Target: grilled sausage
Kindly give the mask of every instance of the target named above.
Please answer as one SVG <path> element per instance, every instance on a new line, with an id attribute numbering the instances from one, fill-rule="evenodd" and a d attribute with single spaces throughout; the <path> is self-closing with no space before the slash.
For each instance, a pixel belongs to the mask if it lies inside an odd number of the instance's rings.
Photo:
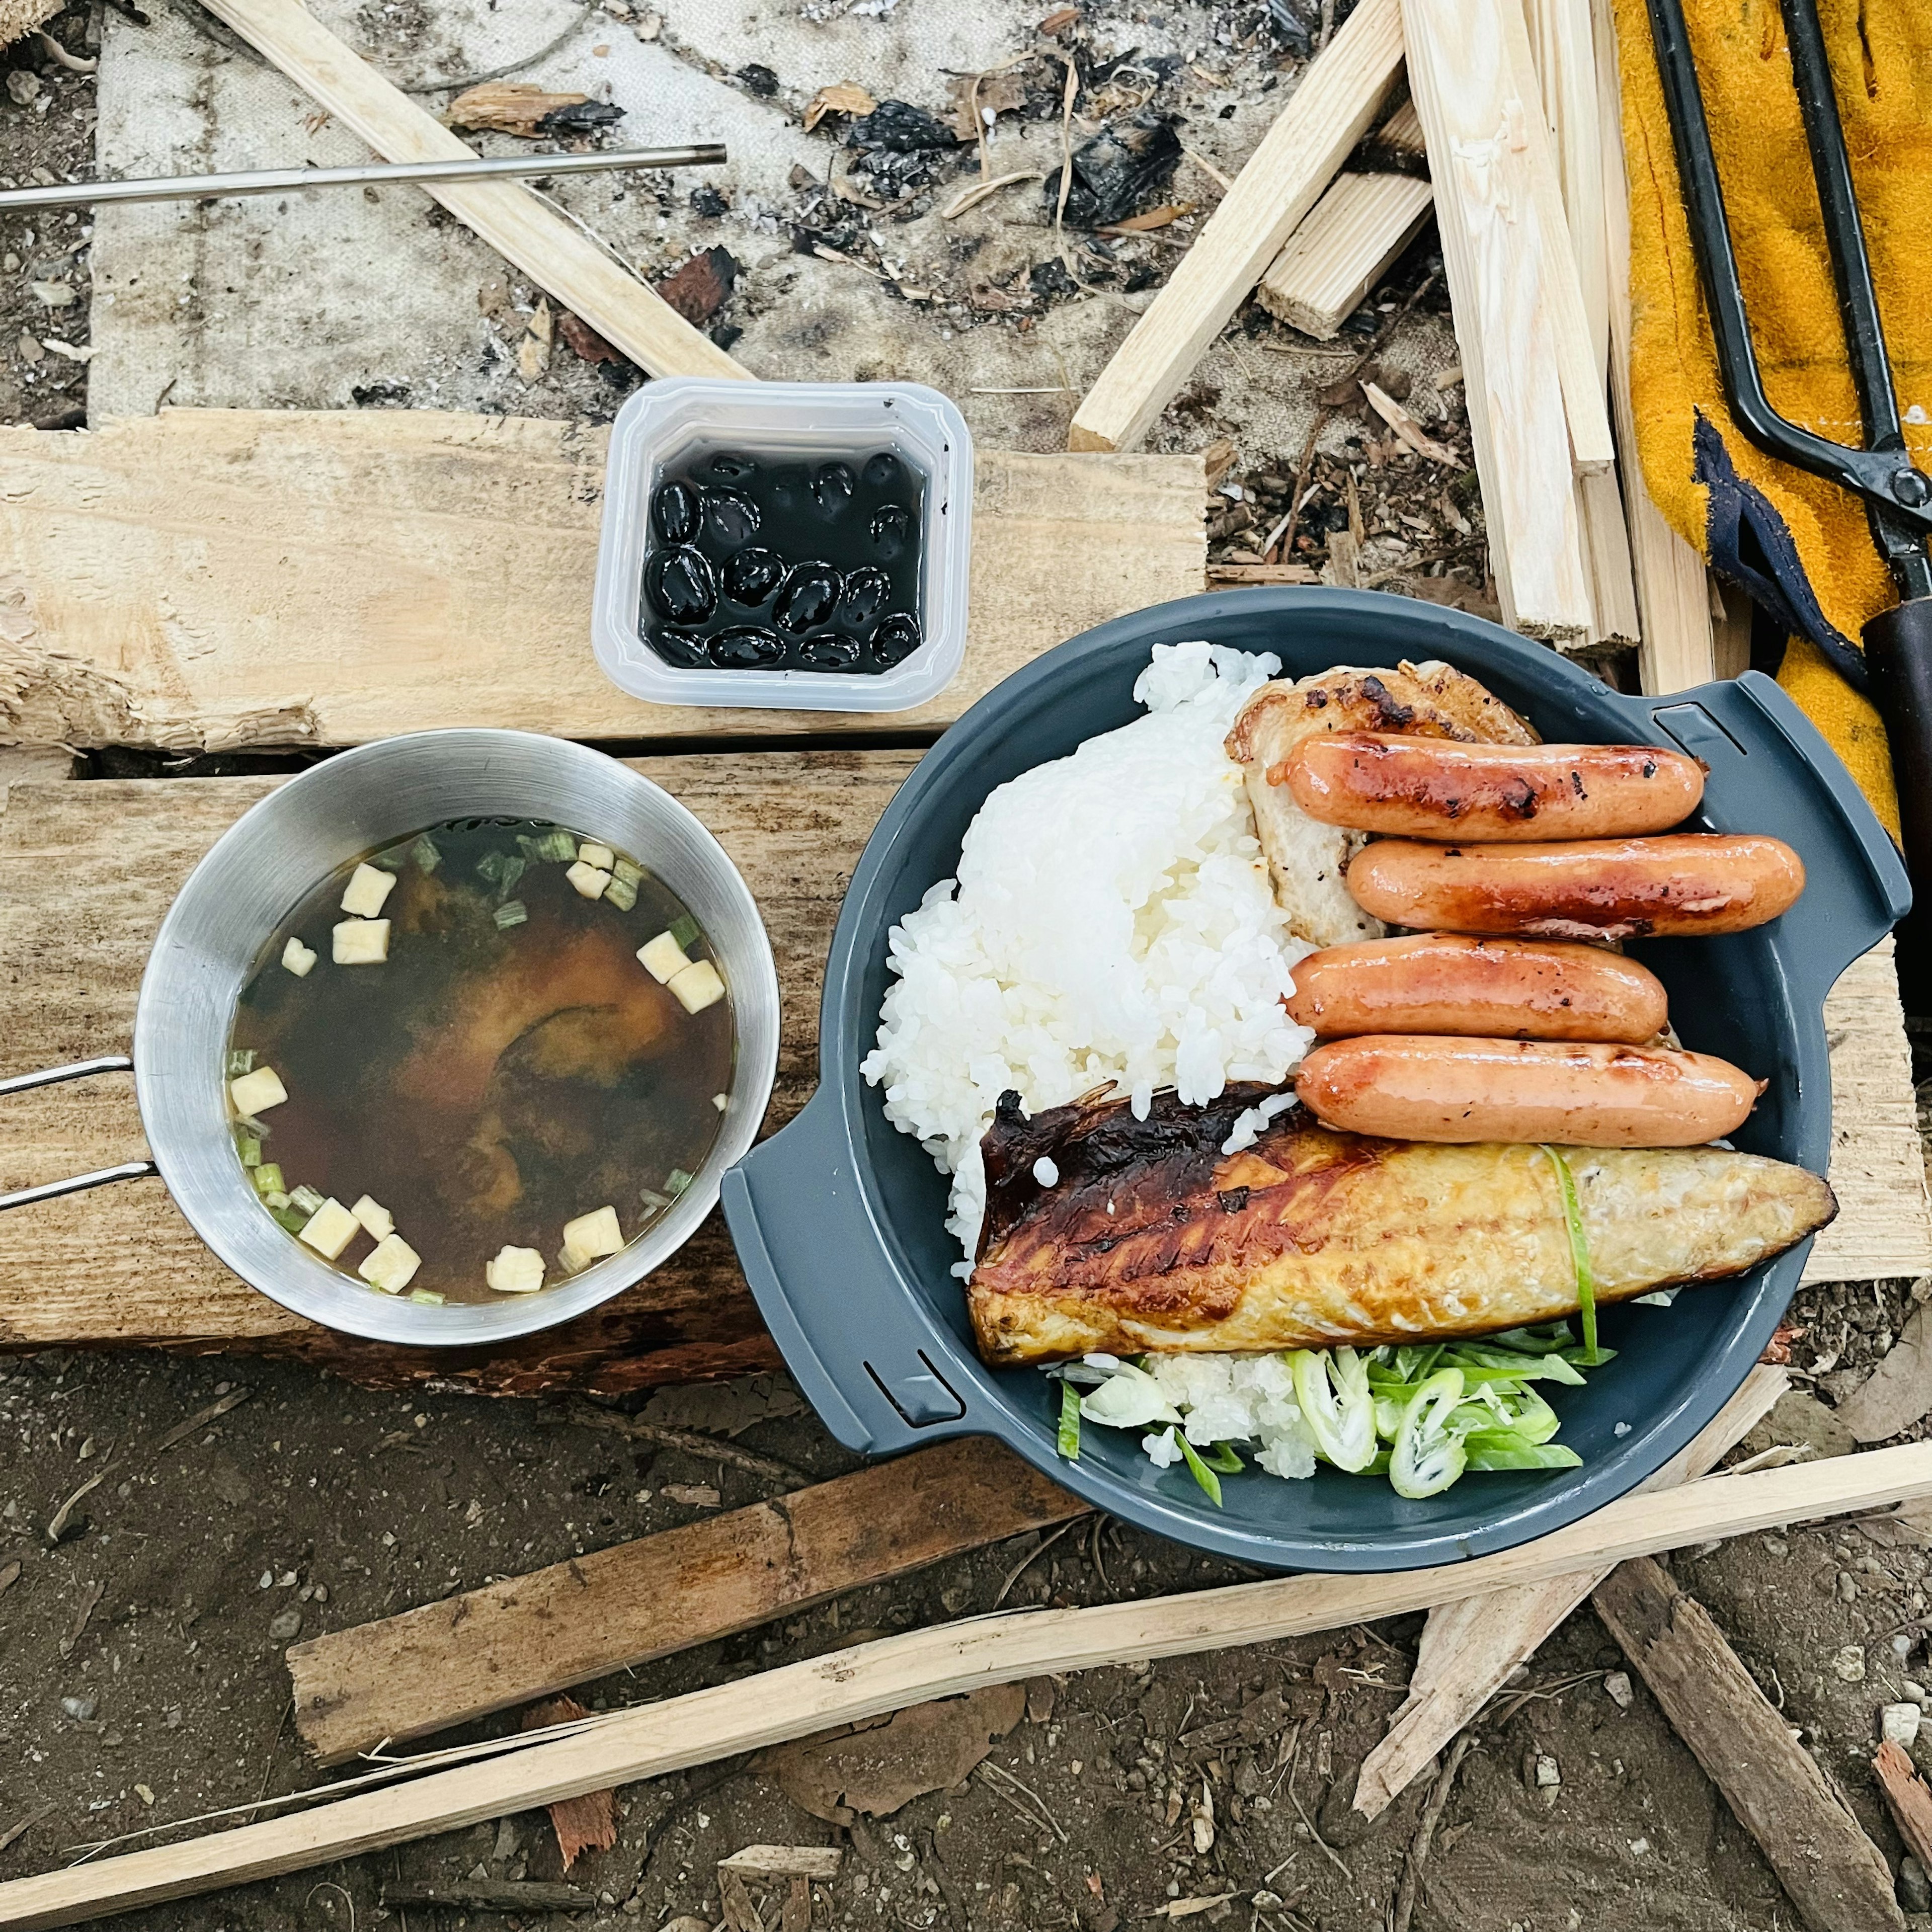
<path id="1" fill-rule="evenodd" d="M 1654 1038 L 1667 1023 L 1667 996 L 1655 976 L 1633 960 L 1583 945 L 1430 933 L 1334 947 L 1312 954 L 1292 968 L 1294 991 L 1285 1004 L 1291 1018 L 1325 1037 L 1375 1034 L 1416 1034 L 1638 1042 Z"/>
<path id="2" fill-rule="evenodd" d="M 1696 808 L 1703 792 L 1703 768 L 1684 754 L 1640 745 L 1473 745 L 1407 735 L 1364 732 L 1310 735 L 1288 760 L 1284 778 L 1297 803 L 1312 818 L 1326 824 L 1390 836 L 1514 842 L 1624 836 L 1662 831 L 1681 823 Z"/>
<path id="3" fill-rule="evenodd" d="M 1681 834 L 1652 838 L 1536 844 L 1444 845 L 1391 840 L 1371 843 L 1351 862 L 1346 884 L 1363 909 L 1390 923 L 1418 928 L 1580 940 L 1724 934 L 1750 929 L 1779 916 L 1796 900 L 1804 886 L 1804 866 L 1796 852 L 1776 838 L 1752 834 Z"/>
<path id="4" fill-rule="evenodd" d="M 1763 1084 L 1715 1057 L 1668 1049 L 1628 1046 L 1378 1035 L 1320 1046 L 1303 1060 L 1295 1080 L 1298 1097 L 1325 1124 L 1338 1129 L 1394 1138 L 1447 1142 L 1532 1142 L 1620 1148 L 1689 1146 L 1727 1136 L 1746 1119 Z"/>

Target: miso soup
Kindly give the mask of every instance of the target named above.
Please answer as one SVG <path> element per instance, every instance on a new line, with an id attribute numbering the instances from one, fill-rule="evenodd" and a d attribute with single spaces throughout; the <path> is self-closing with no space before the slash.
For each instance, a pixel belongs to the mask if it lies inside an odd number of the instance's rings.
<path id="1" fill-rule="evenodd" d="M 296 1239 L 371 1289 L 430 1301 L 489 1303 L 554 1285 L 630 1244 L 662 1216 L 700 1168 L 719 1130 L 735 1060 L 732 1004 L 704 933 L 676 896 L 644 866 L 590 836 L 526 821 L 470 819 L 430 828 L 340 869 L 285 919 L 256 961 L 238 1004 L 226 1070 L 238 1154 L 269 1214 Z"/>

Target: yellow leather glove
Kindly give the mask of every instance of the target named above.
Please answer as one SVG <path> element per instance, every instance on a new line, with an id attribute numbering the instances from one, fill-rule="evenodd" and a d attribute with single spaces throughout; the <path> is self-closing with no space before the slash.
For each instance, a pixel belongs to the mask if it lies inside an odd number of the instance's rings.
<path id="1" fill-rule="evenodd" d="M 1643 0 L 1616 0 L 1630 198 L 1633 391 L 1644 482 L 1666 518 L 1728 580 L 1739 584 L 1790 635 L 1778 680 L 1837 750 L 1895 836 L 1898 803 L 1882 728 L 1870 704 L 1847 686 L 1836 665 L 1856 661 L 1862 625 L 1897 600 L 1894 584 L 1870 540 L 1862 502 L 1834 484 L 1765 456 L 1738 429 L 1724 401 Z M 1771 404 L 1790 420 L 1849 445 L 1862 440 L 1821 218 L 1778 0 L 1683 0 L 1759 362 Z M 1818 0 L 1910 451 L 1922 466 L 1932 453 L 1932 293 L 1924 264 L 1932 238 L 1932 6 L 1925 0 Z"/>

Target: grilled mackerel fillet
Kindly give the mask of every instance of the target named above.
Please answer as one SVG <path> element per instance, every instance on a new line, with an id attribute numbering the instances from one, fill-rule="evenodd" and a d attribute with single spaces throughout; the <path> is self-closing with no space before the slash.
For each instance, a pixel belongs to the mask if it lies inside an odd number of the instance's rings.
<path id="1" fill-rule="evenodd" d="M 981 1355 L 993 1366 L 1053 1361 L 1088 1352 L 1266 1351 L 1346 1344 L 1364 1346 L 1491 1331 L 1565 1316 L 1579 1306 L 1557 1171 L 1534 1144 L 1422 1144 L 1328 1130 L 1298 1105 L 1264 1127 L 1255 1147 L 1224 1156 L 1236 1117 L 1269 1090 L 1249 1085 L 1198 1109 L 1159 1094 L 1147 1120 L 1136 1120 L 1125 1101 L 1099 1095 L 1025 1119 L 1016 1094 L 1005 1094 L 982 1143 L 988 1198 L 968 1304 Z M 1684 1150 L 1569 1150 L 1599 1302 L 1618 1301 L 1663 1286 L 1732 1276 L 1785 1250 L 1830 1221 L 1837 1204 L 1824 1180 L 1790 1164 L 1709 1147 Z M 1042 1188 L 1032 1169 L 1043 1156 L 1059 1170 L 1055 1185 Z"/>
<path id="2" fill-rule="evenodd" d="M 1260 842 L 1270 865 L 1276 901 L 1294 935 L 1321 947 L 1382 937 L 1386 928 L 1355 903 L 1345 884 L 1347 863 L 1366 842 L 1366 834 L 1317 822 L 1303 812 L 1282 782 L 1286 760 L 1302 739 L 1320 731 L 1401 732 L 1461 740 L 1525 744 L 1538 742 L 1532 727 L 1475 680 L 1442 662 L 1405 663 L 1396 670 L 1336 668 L 1298 681 L 1276 680 L 1261 686 L 1245 705 L 1225 741 L 1228 756 L 1241 766 Z"/>

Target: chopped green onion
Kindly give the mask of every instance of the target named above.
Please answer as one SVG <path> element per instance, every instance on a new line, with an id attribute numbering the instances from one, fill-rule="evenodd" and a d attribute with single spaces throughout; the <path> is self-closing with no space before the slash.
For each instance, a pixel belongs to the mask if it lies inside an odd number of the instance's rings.
<path id="1" fill-rule="evenodd" d="M 236 1124 L 238 1129 L 260 1142 L 265 1142 L 270 1136 L 271 1130 L 266 1124 L 252 1117 L 243 1115 L 238 1118 Z"/>
<path id="2" fill-rule="evenodd" d="M 1288 1353 L 1296 1401 L 1322 1454 L 1338 1468 L 1359 1472 L 1375 1454 L 1376 1439 L 1375 1401 L 1368 1378 L 1366 1362 L 1352 1348 L 1342 1347 L 1333 1350 L 1295 1351 Z"/>
<path id="3" fill-rule="evenodd" d="M 634 908 L 638 897 L 638 886 L 635 881 L 626 880 L 614 872 L 602 894 L 604 900 L 621 911 L 628 911 Z"/>
<path id="4" fill-rule="evenodd" d="M 409 849 L 409 855 L 419 870 L 426 874 L 434 873 L 441 862 L 442 854 L 426 833 L 418 837 Z"/>
<path id="5" fill-rule="evenodd" d="M 647 1210 L 652 1213 L 662 1212 L 671 1204 L 670 1198 L 646 1186 L 639 1191 L 640 1201 Z"/>
<path id="6" fill-rule="evenodd" d="M 298 1235 L 307 1224 L 309 1216 L 293 1206 L 292 1203 L 278 1207 L 271 1206 L 270 1210 L 274 1219 L 287 1231 Z"/>
<path id="7" fill-rule="evenodd" d="M 498 895 L 500 904 L 507 901 L 510 892 L 527 869 L 528 862 L 520 855 L 506 855 L 501 870 Z"/>
<path id="8" fill-rule="evenodd" d="M 644 876 L 644 869 L 632 861 L 620 855 L 614 856 L 611 869 L 614 880 L 620 880 L 634 888 L 640 883 Z"/>
<path id="9" fill-rule="evenodd" d="M 494 886 L 501 883 L 511 855 L 499 850 L 492 850 L 484 854 L 476 862 L 474 869 L 479 876 Z"/>
<path id="10" fill-rule="evenodd" d="M 1170 1432 L 1179 1447 L 1185 1462 L 1198 1486 L 1216 1508 L 1222 1507 L 1222 1496 L 1218 1474 L 1202 1458 L 1178 1429 Z"/>
<path id="11" fill-rule="evenodd" d="M 311 1216 L 324 1204 L 326 1197 L 304 1184 L 289 1190 L 292 1207 Z"/>
<path id="12" fill-rule="evenodd" d="M 667 1177 L 664 1185 L 667 1192 L 674 1198 L 689 1187 L 694 1178 L 693 1175 L 680 1168 L 674 1168 Z"/>
<path id="13" fill-rule="evenodd" d="M 1205 1460 L 1210 1467 L 1223 1474 L 1240 1473 L 1246 1466 L 1232 1443 L 1223 1441 L 1212 1444 Z"/>
<path id="14" fill-rule="evenodd" d="M 275 1194 L 284 1194 L 286 1192 L 281 1168 L 277 1163 L 266 1163 L 256 1166 L 253 1171 L 252 1178 L 257 1192 L 264 1197 Z"/>
<path id="15" fill-rule="evenodd" d="M 288 1208 L 290 1204 L 289 1196 L 284 1192 L 278 1191 L 262 1196 L 263 1202 L 271 1210 Z"/>
<path id="16" fill-rule="evenodd" d="M 1056 1444 L 1058 1454 L 1066 1460 L 1077 1461 L 1079 1455 L 1081 1427 L 1080 1392 L 1072 1382 L 1061 1382 L 1061 1399 Z"/>
<path id="17" fill-rule="evenodd" d="M 232 1079 L 253 1071 L 256 1058 L 254 1049 L 231 1049 L 226 1055 L 226 1076 Z"/>
<path id="18" fill-rule="evenodd" d="M 520 900 L 511 900 L 496 908 L 493 914 L 494 922 L 499 929 L 507 930 L 528 922 L 527 907 Z"/>
<path id="19" fill-rule="evenodd" d="M 245 1168 L 255 1168 L 260 1166 L 261 1156 L 261 1142 L 258 1136 L 243 1131 L 236 1134 L 236 1145 L 241 1162 Z"/>
<path id="20" fill-rule="evenodd" d="M 528 842 L 527 848 L 533 858 L 539 861 L 573 862 L 577 856 L 578 841 L 572 834 L 560 829 L 554 828 Z"/>
<path id="21" fill-rule="evenodd" d="M 670 936 L 680 948 L 688 952 L 692 943 L 700 936 L 701 929 L 696 919 L 688 913 L 678 918 L 668 929 Z"/>
<path id="22" fill-rule="evenodd" d="M 1463 1394 L 1463 1377 L 1461 1370 L 1450 1366 L 1432 1375 L 1408 1402 L 1391 1453 L 1388 1478 L 1399 1496 L 1419 1500 L 1448 1488 L 1462 1474 L 1468 1461 L 1462 1441 L 1448 1426 Z"/>
<path id="23" fill-rule="evenodd" d="M 427 1305 L 444 1305 L 445 1298 L 441 1293 L 430 1290 L 418 1288 L 411 1290 L 409 1298 L 411 1301 Z"/>
<path id="24" fill-rule="evenodd" d="M 1574 1174 L 1564 1156 L 1554 1146 L 1544 1143 L 1541 1148 L 1556 1170 L 1578 1295 L 1586 1366 L 1599 1362 L 1594 1278 Z"/>

